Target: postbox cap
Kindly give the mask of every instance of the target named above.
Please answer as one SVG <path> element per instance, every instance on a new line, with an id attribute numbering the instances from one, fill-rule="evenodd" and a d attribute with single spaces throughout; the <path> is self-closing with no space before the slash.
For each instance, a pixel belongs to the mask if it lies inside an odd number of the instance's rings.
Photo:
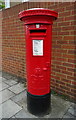
<path id="1" fill-rule="evenodd" d="M 19 13 L 19 18 L 21 19 L 28 16 L 42 15 L 50 16 L 55 18 L 55 20 L 58 16 L 58 13 L 56 11 L 48 10 L 50 9 L 40 8 L 30 8 L 32 9 L 28 9 Z"/>

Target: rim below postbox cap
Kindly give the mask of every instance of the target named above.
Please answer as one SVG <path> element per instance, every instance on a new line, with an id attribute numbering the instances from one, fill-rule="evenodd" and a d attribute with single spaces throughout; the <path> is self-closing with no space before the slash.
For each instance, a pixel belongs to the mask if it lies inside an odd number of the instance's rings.
<path id="1" fill-rule="evenodd" d="M 51 16 L 49 17 L 54 17 L 56 20 L 58 16 L 58 13 L 55 11 L 50 10 L 45 8 L 32 8 L 30 9 L 24 10 L 19 13 L 19 17 L 22 21 L 22 18 L 30 16 L 42 15 Z"/>
<path id="2" fill-rule="evenodd" d="M 33 10 L 42 9 L 47 9 L 45 8 L 32 8 L 28 9 L 25 11 L 29 10 Z"/>

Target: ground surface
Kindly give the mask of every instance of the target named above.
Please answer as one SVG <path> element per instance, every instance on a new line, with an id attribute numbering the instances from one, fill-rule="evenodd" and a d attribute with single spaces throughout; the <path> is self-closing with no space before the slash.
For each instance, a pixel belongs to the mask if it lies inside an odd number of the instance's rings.
<path id="1" fill-rule="evenodd" d="M 49 114 L 47 115 L 42 116 L 44 117 L 40 117 L 33 115 L 27 111 L 27 101 L 26 103 L 27 97 L 26 88 L 24 84 L 18 81 L 18 79 L 8 74 L 4 73 L 2 74 L 0 71 L 0 119 L 5 118 L 6 118 L 10 120 L 12 118 L 16 118 L 14 119 L 21 118 L 39 118 L 39 120 L 43 118 L 43 119 L 48 118 L 61 118 L 63 120 L 66 118 L 69 118 L 71 120 L 72 118 L 76 119 L 76 104 L 73 103 L 65 100 L 57 96 L 51 95 L 51 110 Z"/>

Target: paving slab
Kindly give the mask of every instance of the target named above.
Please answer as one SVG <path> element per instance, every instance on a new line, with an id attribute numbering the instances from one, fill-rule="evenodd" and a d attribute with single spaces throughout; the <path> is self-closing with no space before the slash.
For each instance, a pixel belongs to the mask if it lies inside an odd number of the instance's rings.
<path id="1" fill-rule="evenodd" d="M 0 91 L 1 91 L 9 87 L 10 87 L 10 86 L 3 82 L 1 83 L 0 81 Z"/>
<path id="2" fill-rule="evenodd" d="M 15 118 L 15 116 L 12 116 L 12 118 Z"/>
<path id="3" fill-rule="evenodd" d="M 6 89 L 0 92 L 0 97 L 1 95 L 2 99 L 0 102 L 0 103 L 4 102 L 14 96 L 16 95 L 7 89 Z"/>
<path id="4" fill-rule="evenodd" d="M 17 118 L 37 118 L 37 117 L 33 115 L 28 112 L 27 114 L 26 111 L 23 110 L 23 109 L 14 116 Z"/>
<path id="5" fill-rule="evenodd" d="M 16 84 L 17 84 L 17 82 L 11 79 L 5 81 L 4 82 L 10 86 L 12 86 Z"/>
<path id="6" fill-rule="evenodd" d="M 63 116 L 66 112 L 70 106 L 72 104 L 68 101 L 66 101 L 61 98 L 57 96 L 51 95 L 51 110 L 49 114 L 50 115 L 46 115 L 46 118 L 62 118 Z"/>
<path id="7" fill-rule="evenodd" d="M 18 117 L 18 119 L 14 116 L 13 116 L 8 120 L 20 120 Z"/>
<path id="8" fill-rule="evenodd" d="M 11 99 L 15 102 L 20 106 L 23 108 L 25 108 L 23 109 L 27 111 L 27 94 L 26 90 L 17 95 L 11 98 Z"/>
<path id="9" fill-rule="evenodd" d="M 0 76 L 2 76 L 2 72 L 0 70 Z"/>
<path id="10" fill-rule="evenodd" d="M 63 119 L 61 120 L 65 120 L 65 118 L 71 118 L 69 119 L 74 118 L 76 117 L 72 115 L 71 115 L 68 111 L 63 117 Z"/>
<path id="11" fill-rule="evenodd" d="M 1 111 L 2 108 L 2 118 L 9 118 L 13 116 L 21 110 L 22 108 L 15 103 L 11 100 L 9 100 L 0 105 L 0 110 Z M 0 116 L 1 116 L 1 112 L 0 112 Z"/>
<path id="12" fill-rule="evenodd" d="M 6 79 L 0 76 L 0 82 L 4 82 Z"/>
<path id="13" fill-rule="evenodd" d="M 27 97 L 25 95 L 25 97 L 21 99 L 21 100 L 16 103 L 20 106 L 28 113 L 27 110 Z"/>
<path id="14" fill-rule="evenodd" d="M 7 80 L 8 79 L 6 79 L 2 77 L 2 80 L 3 82 Z"/>
<path id="15" fill-rule="evenodd" d="M 2 105 L 0 108 L 0 120 L 2 119 Z"/>
<path id="16" fill-rule="evenodd" d="M 69 109 L 68 110 L 68 111 L 71 115 L 76 116 L 76 104 L 72 104 L 74 105 L 71 105 Z"/>
<path id="17" fill-rule="evenodd" d="M 18 78 L 13 76 L 12 77 L 11 79 L 17 82 L 19 82 Z"/>
<path id="18" fill-rule="evenodd" d="M 2 102 L 2 90 L 0 93 L 0 105 Z"/>
<path id="19" fill-rule="evenodd" d="M 24 91 L 13 97 L 10 99 L 17 103 L 23 99 L 24 97 L 24 100 L 27 95 L 26 90 L 24 90 Z"/>
<path id="20" fill-rule="evenodd" d="M 0 77 L 0 83 L 2 83 L 2 77 Z"/>
<path id="21" fill-rule="evenodd" d="M 24 84 L 18 83 L 20 84 L 17 84 L 9 88 L 7 88 L 16 94 L 20 94 L 19 93 L 25 90 Z"/>
<path id="22" fill-rule="evenodd" d="M 2 77 L 0 75 L 0 82 L 2 82 Z"/>
<path id="23" fill-rule="evenodd" d="M 6 78 L 7 79 L 11 79 L 12 77 L 12 75 L 7 74 L 9 73 L 3 72 L 2 73 L 2 77 Z"/>

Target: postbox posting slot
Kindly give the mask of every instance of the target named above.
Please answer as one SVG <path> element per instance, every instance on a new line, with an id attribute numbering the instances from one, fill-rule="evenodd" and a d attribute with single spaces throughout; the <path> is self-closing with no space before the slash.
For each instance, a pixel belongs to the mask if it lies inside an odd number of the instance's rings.
<path id="1" fill-rule="evenodd" d="M 30 35 L 46 35 L 46 29 L 33 29 L 31 30 L 30 31 Z"/>
<path id="2" fill-rule="evenodd" d="M 34 29 L 36 30 L 30 30 L 31 35 L 33 33 L 46 33 L 46 30 L 44 29 L 45 30 L 41 29 L 42 30 L 38 29 L 39 30 Z"/>

